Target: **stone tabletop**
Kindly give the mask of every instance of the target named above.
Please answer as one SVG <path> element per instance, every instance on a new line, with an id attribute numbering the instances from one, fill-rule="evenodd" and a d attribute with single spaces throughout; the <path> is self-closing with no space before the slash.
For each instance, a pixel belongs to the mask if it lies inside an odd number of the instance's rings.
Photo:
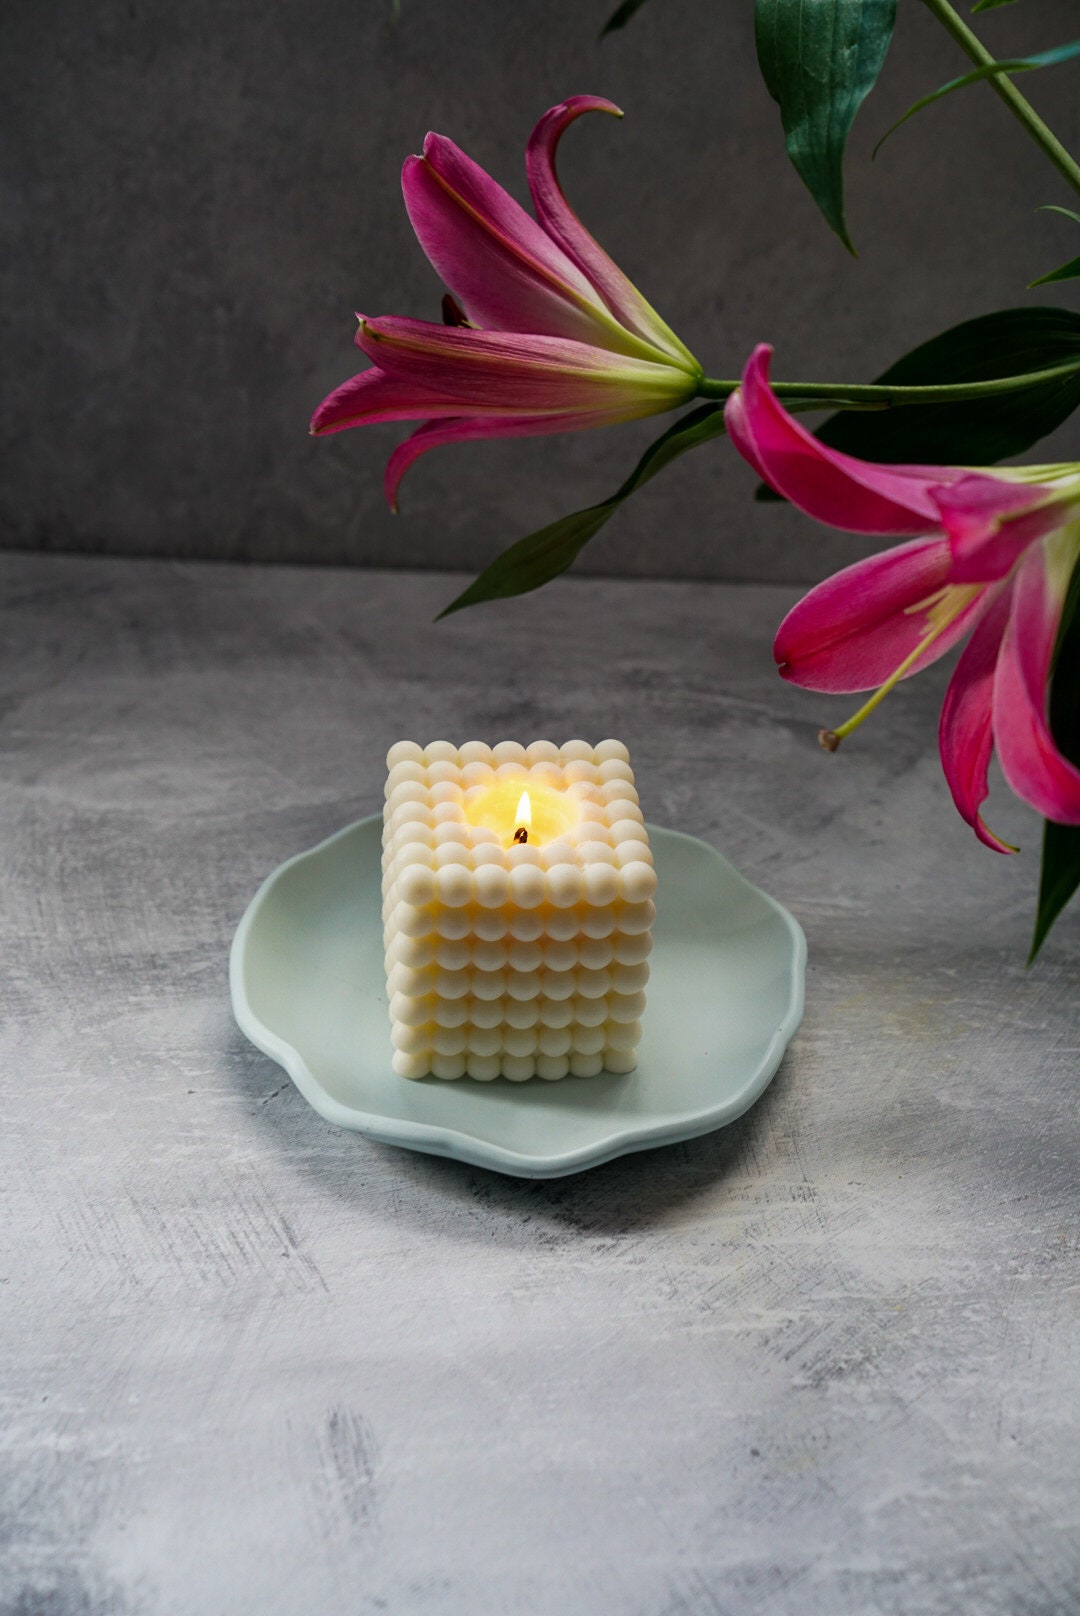
<path id="1" fill-rule="evenodd" d="M 10 1616 L 290 1616 L 415 1612 L 422 1616 L 864 1616 L 1064 1616 L 1080 1608 L 1080 1250 L 1080 912 L 1065 916 L 1034 970 L 1024 971 L 1037 872 L 1037 823 L 999 787 L 989 817 L 1024 853 L 1008 860 L 982 849 L 954 814 L 934 753 L 940 670 L 904 686 L 835 758 L 814 737 L 844 706 L 782 685 L 771 668 L 770 634 L 795 593 L 786 588 L 572 579 L 538 596 L 430 623 L 462 581 L 448 576 L 11 556 L 0 559 L 0 995 L 0 1611 Z M 380 805 L 386 746 L 400 737 L 625 739 L 650 819 L 704 836 L 798 916 L 810 941 L 806 1020 L 772 1085 L 750 1114 L 721 1132 L 553 1182 L 528 1182 L 372 1143 L 328 1125 L 232 1024 L 226 983 L 229 939 L 256 885 L 282 860 Z"/>

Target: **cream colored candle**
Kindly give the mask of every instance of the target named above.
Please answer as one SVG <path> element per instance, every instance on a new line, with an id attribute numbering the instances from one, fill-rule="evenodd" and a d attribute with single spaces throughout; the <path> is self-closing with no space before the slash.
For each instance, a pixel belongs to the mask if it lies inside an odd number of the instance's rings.
<path id="1" fill-rule="evenodd" d="M 560 747 L 546 741 L 497 745 L 399 742 L 388 752 L 383 844 L 383 917 L 394 1070 L 403 1077 L 549 1079 L 634 1070 L 648 978 L 656 876 L 627 750 L 621 742 L 607 739 L 594 748 L 576 739 Z"/>

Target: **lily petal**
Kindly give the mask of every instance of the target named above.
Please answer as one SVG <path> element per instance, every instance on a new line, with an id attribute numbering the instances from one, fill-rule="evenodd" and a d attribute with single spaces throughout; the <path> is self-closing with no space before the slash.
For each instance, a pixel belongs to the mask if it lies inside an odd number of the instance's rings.
<path id="1" fill-rule="evenodd" d="M 885 683 L 926 637 L 932 625 L 928 613 L 940 604 L 950 581 L 950 547 L 942 536 L 914 540 L 864 559 L 835 574 L 810 591 L 784 618 L 775 637 L 774 654 L 781 675 L 791 683 L 815 690 L 839 693 L 872 689 Z M 962 607 L 903 677 L 909 677 L 936 660 L 969 630 L 986 605 L 981 593 Z"/>
<path id="2" fill-rule="evenodd" d="M 1080 769 L 1061 754 L 1053 738 L 1048 719 L 1049 677 L 1058 630 L 1071 574 L 1080 554 L 1080 526 L 1073 524 L 1032 549 L 1020 564 L 1013 588 L 1013 605 L 997 665 L 993 704 L 994 736 L 1003 773 L 1014 792 L 1053 822 L 1080 825 Z"/>
<path id="3" fill-rule="evenodd" d="M 526 172 L 537 217 L 546 234 L 561 247 L 603 299 L 616 320 L 696 375 L 702 374 L 698 362 L 583 225 L 565 198 L 556 170 L 556 152 L 563 133 L 582 114 L 594 110 L 622 118 L 622 112 L 614 103 L 601 97 L 581 95 L 570 98 L 548 111 L 539 121 L 530 137 L 526 154 Z"/>
<path id="4" fill-rule="evenodd" d="M 939 725 L 939 748 L 945 776 L 958 811 L 983 844 L 1001 853 L 1013 853 L 1017 849 L 1000 839 L 984 822 L 979 811 L 989 793 L 988 772 L 993 749 L 993 691 L 996 662 L 1011 608 L 1011 589 L 999 589 L 975 629 L 957 664 L 946 692 Z"/>
<path id="5" fill-rule="evenodd" d="M 388 504 L 396 511 L 399 486 L 406 472 L 415 461 L 428 451 L 446 444 L 487 439 L 554 434 L 616 424 L 632 417 L 625 412 L 598 410 L 591 414 L 578 412 L 554 414 L 545 416 L 507 417 L 490 416 L 456 417 L 426 422 L 393 451 L 387 463 L 384 480 L 384 489 Z"/>
<path id="6" fill-rule="evenodd" d="M 694 379 L 668 365 L 630 358 L 574 340 L 549 336 L 473 330 L 396 317 L 362 319 L 356 342 L 384 373 L 461 407 L 452 413 L 522 414 L 626 408 L 626 419 L 672 409 L 694 394 Z"/>
<path id="7" fill-rule="evenodd" d="M 461 414 L 461 405 L 448 403 L 437 394 L 420 388 L 413 382 L 391 378 L 375 367 L 348 379 L 323 400 L 314 413 L 310 428 L 312 435 L 326 435 L 360 425 L 390 421 L 424 419 L 440 415 Z"/>
<path id="8" fill-rule="evenodd" d="M 740 452 L 775 490 L 812 517 L 835 527 L 868 534 L 898 535 L 932 531 L 940 526 L 940 513 L 933 491 L 965 474 L 957 468 L 874 464 L 842 454 L 821 443 L 786 411 L 769 385 L 769 364 L 773 350 L 763 343 L 755 349 L 746 366 L 740 389 L 729 398 L 724 411 L 729 433 Z"/>
<path id="9" fill-rule="evenodd" d="M 472 323 L 486 328 L 568 337 L 631 353 L 643 353 L 643 345 L 620 327 L 580 269 L 500 185 L 451 141 L 441 135 L 427 135 L 423 157 L 408 157 L 402 171 L 402 191 L 411 223 L 425 253 L 445 284 L 457 295 Z"/>
<path id="10" fill-rule="evenodd" d="M 956 582 L 985 582 L 1005 577 L 1028 546 L 1060 526 L 1063 520 L 1063 503 L 1053 485 L 1015 483 L 992 475 L 964 474 L 953 485 L 935 490 L 934 497 L 941 514 L 941 522 L 952 544 L 953 577 Z"/>

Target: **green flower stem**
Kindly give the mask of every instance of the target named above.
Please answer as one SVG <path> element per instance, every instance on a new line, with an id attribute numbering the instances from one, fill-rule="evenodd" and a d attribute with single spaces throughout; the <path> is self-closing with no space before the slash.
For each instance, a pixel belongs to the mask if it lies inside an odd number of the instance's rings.
<path id="1" fill-rule="evenodd" d="M 905 386 L 786 382 L 772 382 L 772 389 L 780 398 L 804 404 L 807 408 L 882 407 L 909 405 L 965 402 L 1015 392 L 1077 374 L 1080 370 L 1080 359 L 1046 369 L 977 382 L 927 386 Z M 739 387 L 739 381 L 704 377 L 698 382 L 697 395 L 705 398 L 726 399 Z"/>
<path id="2" fill-rule="evenodd" d="M 1020 121 L 1074 190 L 1080 193 L 1080 166 L 1061 143 L 1006 74 L 993 74 L 988 81 L 1016 118 Z M 996 59 L 947 0 L 923 0 L 928 8 L 970 59 L 980 67 L 993 65 Z"/>

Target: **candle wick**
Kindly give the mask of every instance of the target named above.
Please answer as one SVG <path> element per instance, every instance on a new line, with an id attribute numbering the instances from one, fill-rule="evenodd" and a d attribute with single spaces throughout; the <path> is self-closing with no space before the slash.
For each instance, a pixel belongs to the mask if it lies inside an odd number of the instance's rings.
<path id="1" fill-rule="evenodd" d="M 521 826 L 516 829 L 513 839 L 515 844 L 524 844 L 528 842 L 528 831 L 525 826 Z"/>

